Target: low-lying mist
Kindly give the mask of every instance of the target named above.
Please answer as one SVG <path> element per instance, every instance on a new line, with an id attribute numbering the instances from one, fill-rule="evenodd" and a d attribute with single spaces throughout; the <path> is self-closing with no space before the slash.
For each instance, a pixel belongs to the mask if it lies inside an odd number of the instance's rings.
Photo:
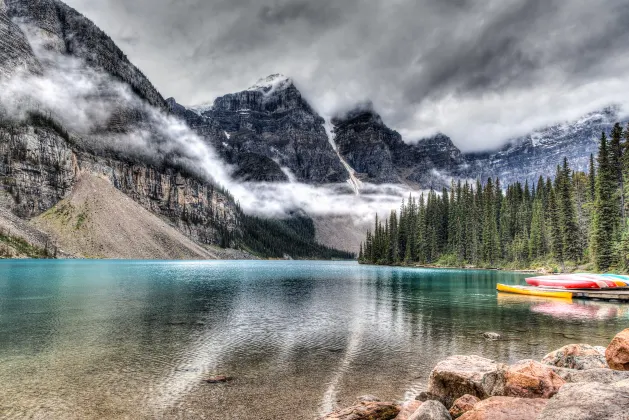
<path id="1" fill-rule="evenodd" d="M 6 80 L 0 81 L 0 112 L 10 119 L 25 120 L 32 111 L 48 114 L 63 125 L 82 148 L 95 153 L 111 152 L 136 158 L 151 164 L 177 164 L 203 178 L 227 189 L 235 198 L 246 213 L 266 217 L 284 217 L 296 211 L 303 211 L 312 216 L 338 215 L 349 216 L 357 223 L 363 223 L 378 213 L 383 214 L 398 206 L 402 199 L 409 194 L 409 189 L 396 185 L 381 185 L 363 184 L 359 195 L 347 184 L 322 185 L 316 186 L 297 182 L 273 183 L 239 182 L 232 177 L 233 168 L 223 162 L 211 145 L 189 128 L 185 122 L 160 109 L 151 106 L 136 95 L 128 85 L 103 72 L 86 65 L 82 60 L 54 51 L 32 36 L 37 32 L 25 28 L 33 49 L 44 69 L 43 74 L 35 74 L 25 70 Z"/>

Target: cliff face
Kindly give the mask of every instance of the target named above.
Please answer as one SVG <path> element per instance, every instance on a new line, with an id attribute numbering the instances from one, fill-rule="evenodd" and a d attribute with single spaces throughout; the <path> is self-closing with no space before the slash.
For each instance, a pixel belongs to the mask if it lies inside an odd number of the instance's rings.
<path id="1" fill-rule="evenodd" d="M 399 133 L 387 127 L 379 116 L 371 109 L 364 109 L 351 112 L 344 116 L 333 120 L 335 140 L 340 154 L 358 174 L 362 180 L 374 183 L 404 183 L 426 188 L 439 188 L 448 184 L 446 179 L 440 173 L 446 173 L 458 167 L 463 161 L 461 154 L 448 137 L 440 134 L 431 138 L 424 139 L 415 144 L 405 143 Z"/>
<path id="2" fill-rule="evenodd" d="M 56 0 L 8 0 L 0 1 L 0 78 L 7 80 L 22 68 L 45 77 L 47 69 L 52 65 L 45 53 L 42 61 L 36 58 L 35 52 L 53 50 L 80 58 L 87 66 L 109 75 L 128 86 L 140 100 L 119 103 L 108 124 L 91 139 L 91 133 L 70 133 L 52 116 L 51 110 L 37 109 L 18 119 L 0 112 L 0 193 L 2 207 L 25 220 L 38 216 L 69 196 L 81 174 L 89 174 L 106 179 L 116 188 L 147 210 L 161 218 L 197 243 L 230 246 L 240 234 L 238 219 L 240 211 L 232 199 L 205 179 L 169 163 L 158 164 L 169 160 L 133 158 L 103 144 L 97 149 L 103 153 L 93 154 L 85 144 L 101 144 L 111 137 L 124 134 L 127 129 L 151 122 L 146 117 L 149 105 L 166 110 L 168 105 L 147 79 L 127 59 L 108 36 L 76 11 Z M 39 43 L 34 52 L 29 41 Z"/>
<path id="3" fill-rule="evenodd" d="M 171 108 L 181 116 L 218 151 L 225 160 L 236 167 L 235 175 L 243 180 L 268 181 L 286 181 L 291 178 L 307 183 L 324 183 L 345 182 L 349 176 L 329 142 L 324 126 L 324 121 L 307 103 L 290 79 L 280 75 L 272 75 L 247 90 L 217 98 L 211 108 L 193 110 L 183 108 L 171 100 Z"/>
<path id="4" fill-rule="evenodd" d="M 174 168 L 158 168 L 138 161 L 132 162 L 97 156 L 75 150 L 70 139 L 66 139 L 42 120 L 20 125 L 5 121 L 0 129 L 0 188 L 5 196 L 10 196 L 9 205 L 13 212 L 23 218 L 30 218 L 40 215 L 70 194 L 80 173 L 89 173 L 108 180 L 112 185 L 151 212 L 162 217 L 191 239 L 203 244 L 230 245 L 238 229 L 238 211 L 231 199 L 212 185 L 193 176 L 183 174 Z"/>
<path id="5" fill-rule="evenodd" d="M 40 65 L 34 55 L 31 47 L 23 33 L 17 25 L 11 21 L 8 15 L 4 0 L 0 0 L 0 64 L 0 78 L 12 76 L 21 69 L 28 71 L 35 72 L 41 71 Z"/>
<path id="6" fill-rule="evenodd" d="M 66 54 L 81 58 L 87 65 L 106 72 L 130 86 L 135 93 L 150 104 L 162 109 L 166 109 L 166 104 L 162 96 L 146 77 L 128 60 L 126 56 L 116 45 L 113 40 L 88 19 L 69 6 L 58 0 L 4 0 L 6 4 L 6 12 L 9 17 L 27 28 L 35 31 L 39 42 L 43 42 L 42 48 L 54 50 Z"/>

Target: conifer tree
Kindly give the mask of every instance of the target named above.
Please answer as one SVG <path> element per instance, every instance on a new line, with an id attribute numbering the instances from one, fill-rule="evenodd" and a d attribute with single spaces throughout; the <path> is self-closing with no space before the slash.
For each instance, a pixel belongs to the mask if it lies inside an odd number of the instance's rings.
<path id="1" fill-rule="evenodd" d="M 613 249 L 612 242 L 616 225 L 615 221 L 618 210 L 613 198 L 615 191 L 614 187 L 617 182 L 615 175 L 610 165 L 607 138 L 603 131 L 600 141 L 598 160 L 598 173 L 596 183 L 596 195 L 593 234 L 593 244 L 592 249 L 594 254 L 596 267 L 601 271 L 606 271 L 613 265 Z"/>

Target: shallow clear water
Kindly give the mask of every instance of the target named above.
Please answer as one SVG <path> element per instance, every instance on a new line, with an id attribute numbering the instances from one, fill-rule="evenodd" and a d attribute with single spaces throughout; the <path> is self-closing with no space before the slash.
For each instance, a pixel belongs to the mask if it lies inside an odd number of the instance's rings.
<path id="1" fill-rule="evenodd" d="M 574 341 L 606 346 L 611 338 L 629 324 L 629 306 L 598 302 L 578 302 L 500 295 L 494 291 L 496 283 L 523 284 L 524 275 L 491 271 L 429 270 L 362 266 L 345 262 L 252 262 L 0 261 L 0 417 L 58 418 L 62 419 L 111 418 L 310 419 L 338 404 L 347 405 L 360 395 L 371 393 L 386 399 L 402 400 L 424 389 L 429 372 L 438 361 L 452 354 L 477 354 L 507 362 L 544 356 L 547 352 Z M 232 383 L 208 385 L 202 379 L 218 373 L 234 377 Z M 503 341 L 485 341 L 480 335 L 485 331 L 499 331 L 508 338 Z"/>

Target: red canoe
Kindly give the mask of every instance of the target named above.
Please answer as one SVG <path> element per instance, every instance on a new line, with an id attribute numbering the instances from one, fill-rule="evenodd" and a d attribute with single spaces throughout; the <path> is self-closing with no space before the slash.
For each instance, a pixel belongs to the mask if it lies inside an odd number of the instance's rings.
<path id="1" fill-rule="evenodd" d="M 529 285 L 555 288 L 572 289 L 590 289 L 613 288 L 617 287 L 616 283 L 610 280 L 603 279 L 599 277 L 578 275 L 554 275 L 552 276 L 543 276 L 528 278 L 525 280 Z"/>

